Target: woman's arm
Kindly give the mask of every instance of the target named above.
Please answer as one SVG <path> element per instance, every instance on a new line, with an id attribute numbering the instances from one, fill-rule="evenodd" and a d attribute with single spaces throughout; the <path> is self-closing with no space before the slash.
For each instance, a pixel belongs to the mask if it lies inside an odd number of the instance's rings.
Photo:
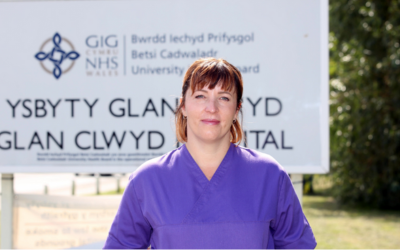
<path id="1" fill-rule="evenodd" d="M 123 195 L 121 203 L 116 216 L 112 225 L 107 239 L 105 244 L 104 249 L 144 249 L 148 248 L 152 230 L 151 226 L 147 220 L 143 215 L 136 193 L 131 175 L 130 181 Z"/>
<path id="2" fill-rule="evenodd" d="M 310 226 L 302 210 L 301 206 L 290 179 L 286 172 L 282 171 L 281 173 L 279 185 L 279 198 L 276 216 L 271 225 L 275 246 L 278 249 L 314 249 L 317 244 Z"/>

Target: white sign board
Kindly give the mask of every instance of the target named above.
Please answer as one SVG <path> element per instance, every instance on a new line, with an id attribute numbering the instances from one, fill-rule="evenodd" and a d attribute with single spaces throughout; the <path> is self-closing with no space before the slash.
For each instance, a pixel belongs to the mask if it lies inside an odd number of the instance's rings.
<path id="1" fill-rule="evenodd" d="M 0 60 L 1 81 L 0 102 L 0 172 L 130 172 L 145 161 L 177 148 L 172 115 L 180 95 L 183 76 L 189 65 L 198 58 L 207 57 L 224 58 L 240 69 L 244 80 L 243 109 L 247 146 L 274 156 L 290 173 L 323 173 L 329 171 L 328 104 L 328 1 L 303 0 L 257 1 L 208 0 L 200 1 L 72 1 L 12 2 L 0 3 L 0 46 L 2 53 Z"/>

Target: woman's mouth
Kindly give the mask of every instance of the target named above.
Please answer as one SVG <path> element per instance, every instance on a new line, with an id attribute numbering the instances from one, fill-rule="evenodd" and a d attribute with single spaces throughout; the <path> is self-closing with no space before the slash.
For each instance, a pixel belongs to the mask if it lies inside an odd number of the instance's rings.
<path id="1" fill-rule="evenodd" d="M 204 119 L 200 121 L 202 121 L 202 122 L 208 125 L 216 125 L 220 123 L 221 122 L 215 119 Z"/>

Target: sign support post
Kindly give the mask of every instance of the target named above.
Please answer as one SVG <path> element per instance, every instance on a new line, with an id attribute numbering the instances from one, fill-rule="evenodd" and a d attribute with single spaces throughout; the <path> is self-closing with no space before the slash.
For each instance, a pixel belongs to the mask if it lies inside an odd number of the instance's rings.
<path id="1" fill-rule="evenodd" d="M 303 175 L 301 174 L 291 174 L 291 179 L 297 196 L 299 200 L 301 205 L 302 205 L 303 189 Z"/>
<path id="2" fill-rule="evenodd" d="M 2 187 L 1 208 L 1 249 L 13 249 L 13 213 L 14 193 L 13 189 L 14 175 L 12 174 L 8 174 L 2 173 L 2 181 L 1 183 Z"/>

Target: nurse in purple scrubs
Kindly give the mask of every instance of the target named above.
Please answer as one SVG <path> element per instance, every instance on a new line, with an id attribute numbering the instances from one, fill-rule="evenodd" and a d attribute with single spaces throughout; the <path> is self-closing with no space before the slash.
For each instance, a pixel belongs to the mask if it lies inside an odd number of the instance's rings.
<path id="1" fill-rule="evenodd" d="M 195 61 L 186 72 L 183 82 L 181 103 L 176 112 L 176 133 L 178 140 L 184 144 L 180 147 L 162 156 L 146 162 L 132 174 L 104 247 L 105 249 L 146 248 L 150 245 L 154 248 L 255 248 L 259 249 L 266 248 L 312 249 L 317 245 L 310 226 L 303 212 L 288 175 L 275 159 L 268 155 L 249 149 L 238 146 L 243 137 L 239 116 L 241 110 L 243 87 L 242 76 L 236 67 L 221 59 L 207 58 Z"/>

